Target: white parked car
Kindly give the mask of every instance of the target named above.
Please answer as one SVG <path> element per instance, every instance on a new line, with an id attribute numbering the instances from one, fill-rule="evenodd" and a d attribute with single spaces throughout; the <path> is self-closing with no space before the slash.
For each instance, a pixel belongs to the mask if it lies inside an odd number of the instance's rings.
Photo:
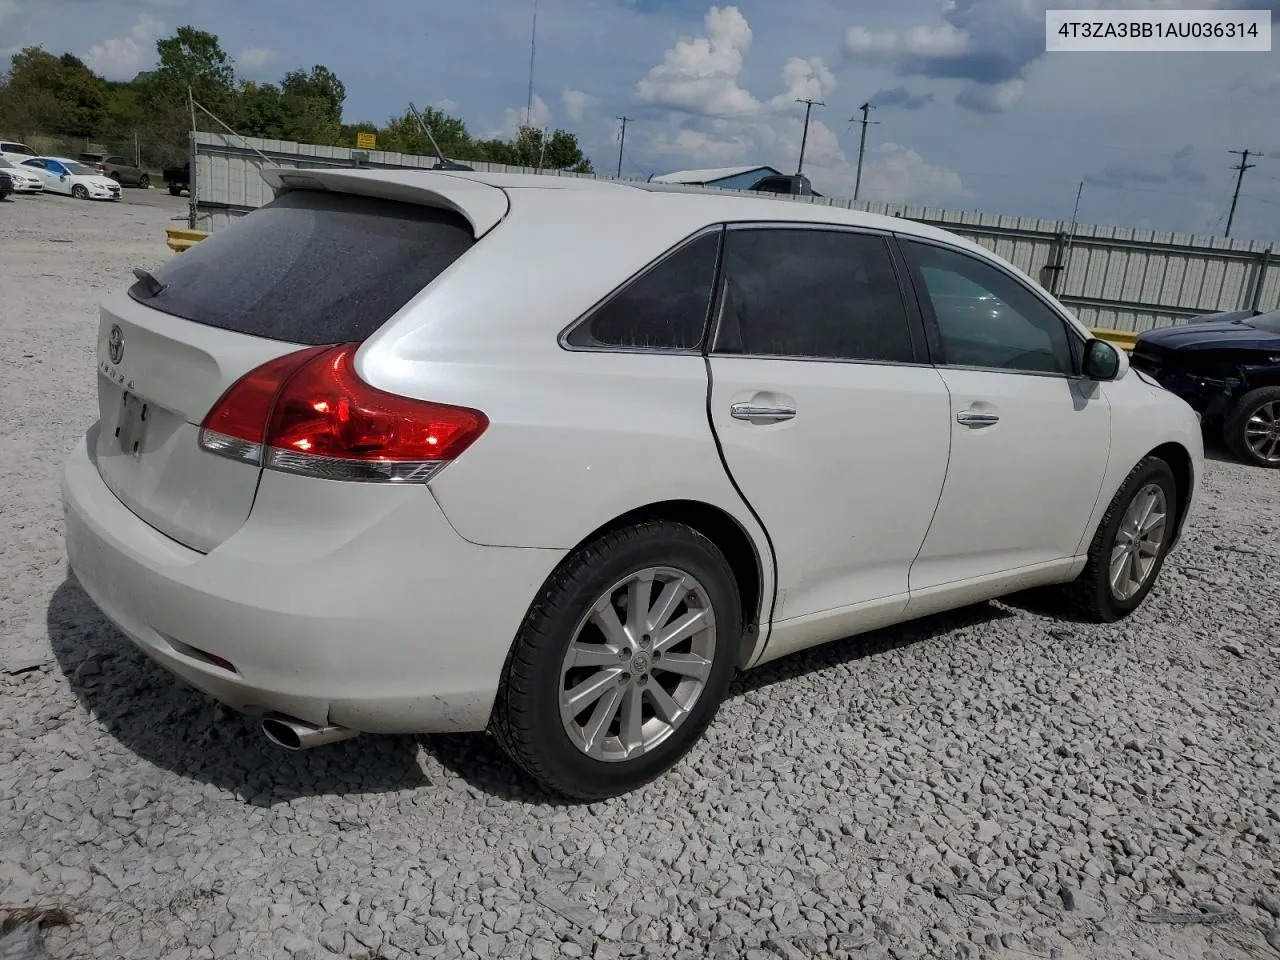
<path id="1" fill-rule="evenodd" d="M 47 192 L 72 196 L 78 199 L 121 200 L 121 188 L 119 184 L 84 164 L 70 159 L 57 157 L 38 157 L 25 160 L 22 165 L 24 169 L 30 170 L 41 178 Z"/>
<path id="2" fill-rule="evenodd" d="M 823 642 L 1040 585 L 1060 584 L 1082 615 L 1111 622 L 1141 605 L 1182 529 L 1202 477 L 1201 431 L 1190 407 L 1136 371 L 1023 274 L 975 244 L 922 224 L 817 205 L 583 180 L 461 172 L 269 170 L 278 198 L 102 302 L 98 352 L 99 419 L 68 458 L 63 486 L 69 563 L 89 596 L 143 651 L 202 691 L 262 719 L 267 736 L 295 749 L 369 732 L 491 731 L 529 775 L 577 798 L 615 795 L 657 776 L 689 750 L 713 717 L 734 673 Z"/>
<path id="3" fill-rule="evenodd" d="M 37 152 L 27 145 L 17 142 L 0 140 L 0 158 L 6 159 L 15 164 L 19 164 L 28 159 L 37 156 Z"/>
<path id="4" fill-rule="evenodd" d="M 26 193 L 31 194 L 42 193 L 44 189 L 43 179 L 34 172 L 26 169 L 19 165 L 15 165 L 5 158 L 0 157 L 0 169 L 6 172 L 13 183 L 15 193 Z"/>

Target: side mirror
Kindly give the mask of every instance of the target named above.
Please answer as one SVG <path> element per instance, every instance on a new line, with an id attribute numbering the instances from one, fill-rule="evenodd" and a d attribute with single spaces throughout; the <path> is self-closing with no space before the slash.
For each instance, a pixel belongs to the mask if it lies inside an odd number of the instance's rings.
<path id="1" fill-rule="evenodd" d="M 1112 344 L 1100 339 L 1090 339 L 1086 345 L 1083 366 L 1083 373 L 1087 378 L 1097 381 L 1111 381 L 1117 379 L 1122 373 L 1126 365 L 1119 349 Z"/>

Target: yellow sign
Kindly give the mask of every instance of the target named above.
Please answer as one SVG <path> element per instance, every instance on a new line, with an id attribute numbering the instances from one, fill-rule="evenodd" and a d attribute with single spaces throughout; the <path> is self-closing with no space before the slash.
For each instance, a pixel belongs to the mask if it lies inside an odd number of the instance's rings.
<path id="1" fill-rule="evenodd" d="M 356 136 L 356 148 L 364 150 L 372 150 L 376 149 L 376 136 L 374 133 L 362 132 L 358 132 Z"/>

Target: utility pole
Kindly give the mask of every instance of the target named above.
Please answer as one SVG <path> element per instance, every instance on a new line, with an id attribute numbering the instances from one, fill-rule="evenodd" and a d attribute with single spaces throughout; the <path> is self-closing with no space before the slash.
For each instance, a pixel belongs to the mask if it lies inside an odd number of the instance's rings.
<path id="1" fill-rule="evenodd" d="M 615 119 L 621 120 L 620 144 L 619 149 L 617 171 L 616 177 L 620 180 L 622 173 L 623 155 L 625 144 L 626 128 L 627 124 L 632 118 L 624 116 L 620 116 Z"/>
<path id="2" fill-rule="evenodd" d="M 1257 165 L 1248 163 L 1249 156 L 1260 157 L 1265 155 L 1246 149 L 1242 151 L 1230 150 L 1229 153 L 1241 156 L 1240 164 L 1231 168 L 1239 172 L 1231 204 L 1224 236 L 1229 237 L 1240 192 L 1244 172 Z"/>
<path id="3" fill-rule="evenodd" d="M 532 109 L 534 78 L 534 68 L 536 52 L 536 38 L 538 7 L 538 0 L 534 0 L 533 9 L 533 21 L 531 39 L 531 47 L 526 114 L 525 115 L 525 125 L 532 125 L 531 113 Z"/>
<path id="4" fill-rule="evenodd" d="M 860 186 L 866 142 L 867 128 L 870 123 L 879 123 L 868 121 L 869 110 L 876 108 L 867 101 L 859 107 L 862 114 L 861 121 L 862 126 L 856 173 L 855 188 L 853 198 L 855 202 L 859 199 Z M 851 119 L 851 123 L 857 121 L 857 117 Z"/>
<path id="5" fill-rule="evenodd" d="M 824 102 L 811 99 L 799 98 L 795 102 L 800 103 L 804 103 L 806 106 L 805 118 L 799 160 L 797 170 L 797 176 L 802 175 L 804 158 L 807 142 L 807 135 L 809 127 L 810 116 L 813 106 L 825 106 Z"/>

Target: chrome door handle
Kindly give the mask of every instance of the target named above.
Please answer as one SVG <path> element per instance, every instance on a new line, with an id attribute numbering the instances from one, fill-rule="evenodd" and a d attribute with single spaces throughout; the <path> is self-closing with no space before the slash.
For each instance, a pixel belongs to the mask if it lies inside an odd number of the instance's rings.
<path id="1" fill-rule="evenodd" d="M 795 417 L 797 411 L 790 407 L 780 407 L 757 406 L 746 403 L 734 403 L 730 409 L 731 415 L 734 419 L 757 422 L 779 422 L 789 420 Z"/>
<path id="2" fill-rule="evenodd" d="M 970 411 L 962 411 L 956 414 L 956 421 L 961 424 L 971 427 L 976 427 L 994 424 L 999 421 L 999 415 L 988 413 L 981 413 Z"/>

